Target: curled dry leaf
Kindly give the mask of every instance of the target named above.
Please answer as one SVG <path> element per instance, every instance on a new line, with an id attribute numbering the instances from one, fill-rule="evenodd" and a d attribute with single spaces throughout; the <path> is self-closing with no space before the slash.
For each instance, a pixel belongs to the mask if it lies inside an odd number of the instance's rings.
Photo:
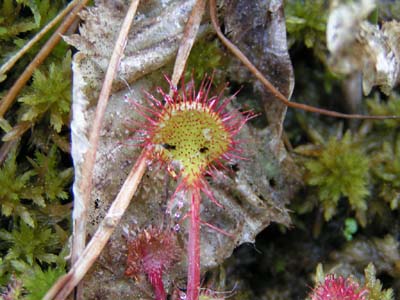
<path id="1" fill-rule="evenodd" d="M 363 0 L 357 3 L 342 4 L 334 8 L 330 13 L 327 26 L 327 46 L 331 56 L 329 60 L 329 64 L 333 71 L 342 74 L 350 75 L 359 72 L 363 74 L 363 91 L 367 96 L 374 86 L 379 86 L 384 93 L 388 94 L 399 81 L 400 67 L 400 45 L 398 37 L 400 32 L 400 23 L 396 21 L 386 22 L 381 27 L 372 24 L 366 20 L 368 16 L 374 9 L 375 5 L 373 0 Z"/>
<path id="2" fill-rule="evenodd" d="M 293 70 L 287 47 L 286 29 L 283 6 L 283 1 L 266 1 L 226 0 L 225 17 L 225 25 L 228 36 L 275 87 L 284 95 L 288 98 L 290 98 L 294 85 L 294 79 Z M 278 153 L 281 142 L 280 136 L 287 107 L 282 103 L 276 100 L 275 96 L 271 93 L 257 80 L 240 63 L 233 66 L 232 71 L 240 75 L 243 81 L 254 81 L 254 87 L 261 95 L 267 117 L 271 125 L 270 128 L 275 131 L 276 138 L 270 141 L 271 147 L 275 147 L 276 153 Z"/>
<path id="3" fill-rule="evenodd" d="M 160 86 L 167 90 L 162 73 L 170 74 L 173 66 L 171 60 L 176 54 L 186 21 L 194 4 L 193 0 L 141 1 L 131 31 L 114 90 L 109 102 L 101 134 L 93 180 L 94 186 L 91 197 L 88 231 L 92 234 L 118 192 L 129 170 L 141 151 L 140 147 L 131 143 L 129 139 L 138 127 L 137 123 L 142 121 L 141 117 L 123 96 L 128 96 L 131 100 L 146 105 L 143 91 L 149 91 L 161 100 L 161 95 L 155 93 L 155 87 Z M 272 222 L 289 225 L 290 219 L 285 207 L 298 186 L 299 181 L 295 167 L 282 147 L 277 154 L 270 143 L 281 144 L 277 131 L 270 128 L 258 129 L 246 124 L 237 138 L 248 141 L 243 147 L 248 159 L 229 166 L 233 170 L 224 174 L 220 172 L 210 181 L 211 191 L 224 208 L 220 208 L 205 197 L 202 202 L 201 217 L 206 222 L 234 235 L 233 239 L 204 226 L 201 230 L 201 259 L 202 270 L 215 266 L 229 256 L 237 245 L 246 242 L 254 242 L 255 236 Z M 98 296 L 104 299 L 147 299 L 152 290 L 148 283 L 132 281 L 124 276 L 127 250 L 122 228 L 143 228 L 159 223 L 160 219 L 169 220 L 172 226 L 180 223 L 179 238 L 184 245 L 187 240 L 187 222 L 180 220 L 188 209 L 188 200 L 181 194 L 177 194 L 174 205 L 184 204 L 182 214 L 166 217 L 164 211 L 176 183 L 168 180 L 167 172 L 155 165 L 150 165 L 140 187 L 122 220 L 99 259 L 83 281 L 84 299 L 92 299 Z M 87 146 L 88 129 L 94 114 L 96 100 L 119 27 L 126 11 L 126 1 L 97 1 L 96 6 L 83 13 L 84 22 L 80 34 L 65 38 L 80 50 L 75 56 L 73 64 L 74 78 L 72 137 L 72 151 L 76 172 L 76 179 L 74 187 L 75 198 L 79 198 L 82 192 L 78 189 L 81 178 L 81 165 Z M 184 257 L 163 278 L 166 288 L 170 287 L 173 281 L 186 278 L 186 261 Z M 282 90 L 288 95 L 291 90 L 290 75 L 288 85 L 281 83 Z M 269 29 L 268 22 L 264 24 L 260 31 Z M 129 88 L 121 89 L 125 86 L 124 79 L 131 84 Z M 283 30 L 281 25 L 275 28 L 276 32 Z M 271 23 L 284 22 L 282 18 Z M 271 39 L 271 47 L 277 41 Z M 283 118 L 284 113 L 278 115 L 278 119 Z M 137 121 L 130 125 L 129 120 Z"/>
<path id="4" fill-rule="evenodd" d="M 123 58 L 120 63 L 118 76 L 115 80 L 117 89 L 126 88 L 126 82 L 130 83 L 163 66 L 174 57 L 183 33 L 183 29 L 195 0 L 169 0 L 167 1 L 142 1 L 129 35 Z M 81 13 L 84 23 L 80 28 L 80 34 L 65 37 L 65 40 L 80 51 L 78 57 L 82 66 L 92 75 L 88 78 L 92 87 L 97 88 L 102 82 L 102 74 L 106 71 L 111 53 L 123 19 L 125 15 L 127 6 L 123 0 L 112 1 L 98 0 L 96 6 Z M 94 74 L 98 74 L 98 78 L 93 78 Z"/>

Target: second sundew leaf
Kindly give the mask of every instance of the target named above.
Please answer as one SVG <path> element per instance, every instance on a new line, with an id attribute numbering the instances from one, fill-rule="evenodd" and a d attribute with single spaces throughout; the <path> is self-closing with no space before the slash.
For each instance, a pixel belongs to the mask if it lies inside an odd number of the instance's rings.
<path id="1" fill-rule="evenodd" d="M 58 64 L 52 63 L 49 67 L 47 71 L 35 70 L 33 77 L 33 83 L 28 89 L 27 93 L 18 100 L 23 103 L 21 110 L 21 120 L 23 121 L 36 122 L 45 116 L 49 118 L 49 122 L 56 132 L 60 132 L 63 125 L 68 123 L 70 109 L 71 93 L 71 82 L 70 78 L 71 74 L 71 53 L 67 51 L 67 54 L 63 60 L 63 61 Z"/>
<path id="2" fill-rule="evenodd" d="M 336 212 L 336 207 L 341 196 L 347 197 L 351 206 L 356 212 L 357 220 L 363 225 L 365 225 L 365 219 L 364 214 L 367 208 L 366 197 L 370 194 L 367 187 L 368 181 L 369 162 L 368 158 L 352 139 L 349 131 L 340 141 L 335 138 L 330 138 L 327 144 L 318 159 L 308 161 L 305 165 L 309 172 L 307 181 L 309 185 L 318 186 L 318 195 L 322 203 L 324 210 L 324 216 L 326 221 L 330 220 Z"/>

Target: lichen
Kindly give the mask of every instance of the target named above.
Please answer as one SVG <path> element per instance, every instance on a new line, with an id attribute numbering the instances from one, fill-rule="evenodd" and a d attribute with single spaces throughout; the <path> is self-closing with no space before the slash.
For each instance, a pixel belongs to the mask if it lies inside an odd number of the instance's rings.
<path id="1" fill-rule="evenodd" d="M 357 221 L 353 218 L 347 218 L 344 223 L 345 228 L 344 226 L 343 234 L 347 241 L 351 241 L 353 239 L 353 235 L 357 232 L 358 228 Z"/>

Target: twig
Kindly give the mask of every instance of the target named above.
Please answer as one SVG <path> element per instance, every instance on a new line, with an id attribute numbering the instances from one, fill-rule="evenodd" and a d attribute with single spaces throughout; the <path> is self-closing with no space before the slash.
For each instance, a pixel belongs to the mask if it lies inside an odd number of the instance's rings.
<path id="1" fill-rule="evenodd" d="M 0 103 L 0 118 L 2 118 L 8 109 L 12 104 L 20 91 L 30 78 L 35 69 L 41 64 L 50 53 L 60 40 L 62 35 L 71 25 L 74 21 L 78 13 L 86 4 L 90 0 L 83 0 L 78 4 L 77 4 L 71 12 L 65 19 L 63 22 L 53 34 L 20 76 L 8 92 Z"/>
<path id="2" fill-rule="evenodd" d="M 11 141 L 3 143 L 1 147 L 0 148 L 0 166 L 2 166 L 2 165 L 7 158 L 10 151 L 17 145 L 17 141 L 13 140 L 15 141 Z"/>
<path id="3" fill-rule="evenodd" d="M 186 63 L 198 32 L 199 27 L 205 10 L 205 0 L 198 0 L 193 7 L 189 18 L 187 23 L 185 27 L 184 33 L 180 44 L 176 58 L 173 72 L 171 80 L 172 84 L 176 86 L 183 73 Z"/>
<path id="4" fill-rule="evenodd" d="M 33 126 L 33 123 L 29 121 L 21 121 L 16 125 L 8 132 L 2 137 L 2 141 L 4 142 L 8 142 L 13 140 L 17 140 L 19 138 L 27 131 Z"/>
<path id="5" fill-rule="evenodd" d="M 96 232 L 82 254 L 72 267 L 67 274 L 58 279 L 57 281 L 47 293 L 43 299 L 46 300 L 64 300 L 71 292 L 84 276 L 95 261 L 108 241 L 111 235 L 120 221 L 138 187 L 146 169 L 147 152 L 145 148 L 140 155 L 112 204 L 103 220 L 100 224 Z"/>
<path id="6" fill-rule="evenodd" d="M 74 212 L 73 215 L 74 221 L 72 250 L 71 257 L 73 265 L 79 259 L 85 247 L 86 238 L 87 209 L 89 204 L 92 187 L 92 175 L 95 163 L 100 131 L 103 121 L 105 112 L 112 87 L 112 83 L 118 68 L 121 57 L 125 48 L 129 31 L 138 6 L 139 0 L 132 0 L 132 1 L 121 27 L 108 67 L 99 97 L 95 115 L 89 138 L 89 148 L 86 154 L 82 167 L 82 180 L 79 186 L 82 198 L 75 198 Z"/>
<path id="7" fill-rule="evenodd" d="M 222 42 L 251 72 L 266 88 L 268 90 L 280 101 L 286 105 L 286 106 L 303 110 L 333 117 L 349 119 L 374 119 L 378 120 L 389 119 L 399 119 L 400 116 L 377 116 L 354 114 L 349 114 L 341 113 L 325 109 L 319 108 L 304 104 L 289 101 L 285 96 L 274 87 L 250 61 L 241 51 L 238 47 L 233 44 L 230 40 L 225 37 L 221 31 L 217 20 L 216 13 L 216 5 L 215 0 L 210 0 L 210 11 L 211 21 L 215 31 Z"/>
<path id="8" fill-rule="evenodd" d="M 26 44 L 14 55 L 6 62 L 1 66 L 0 71 L 0 76 L 5 75 L 24 54 L 36 43 L 52 28 L 62 19 L 67 15 L 80 0 L 75 0 L 71 2 L 52 20 L 45 26 Z"/>

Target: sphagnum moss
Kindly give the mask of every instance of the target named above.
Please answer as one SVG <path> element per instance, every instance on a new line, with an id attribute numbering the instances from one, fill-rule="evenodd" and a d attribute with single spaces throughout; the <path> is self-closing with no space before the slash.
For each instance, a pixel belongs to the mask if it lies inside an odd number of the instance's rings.
<path id="1" fill-rule="evenodd" d="M 365 225 L 362 217 L 367 208 L 365 197 L 370 194 L 367 186 L 368 182 L 369 161 L 367 157 L 359 147 L 352 140 L 350 132 L 347 132 L 341 140 L 334 138 L 329 139 L 327 144 L 322 151 L 317 160 L 309 160 L 305 165 L 309 172 L 307 180 L 309 185 L 315 186 L 319 187 L 318 194 L 324 209 L 324 216 L 326 221 L 329 221 L 336 212 L 336 207 L 341 196 L 347 197 L 351 207 L 357 212 L 358 221 Z"/>

